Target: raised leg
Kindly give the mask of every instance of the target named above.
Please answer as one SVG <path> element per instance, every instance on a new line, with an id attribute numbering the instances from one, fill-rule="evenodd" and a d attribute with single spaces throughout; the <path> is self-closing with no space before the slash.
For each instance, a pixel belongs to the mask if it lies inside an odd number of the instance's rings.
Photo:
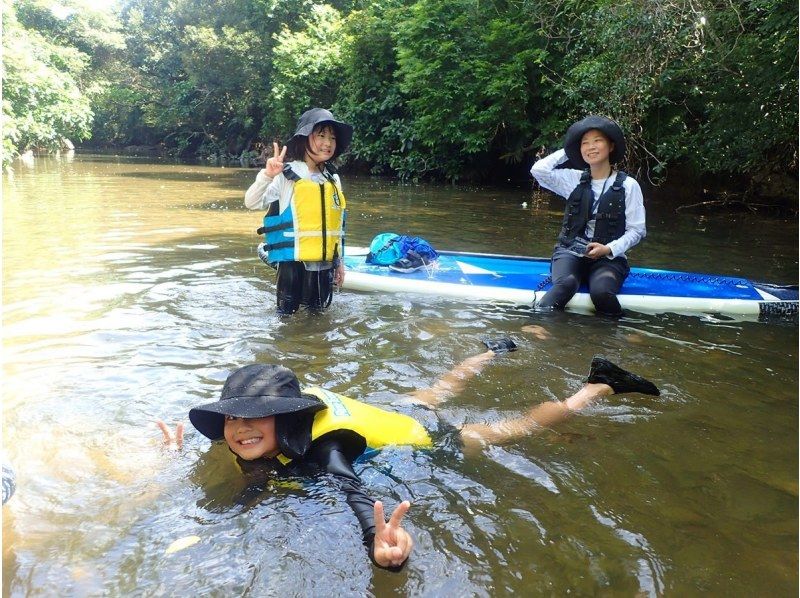
<path id="1" fill-rule="evenodd" d="M 482 371 L 486 364 L 490 362 L 496 354 L 490 350 L 466 359 L 440 378 L 429 388 L 413 391 L 409 396 L 415 401 L 435 408 L 446 399 L 460 393 L 465 387 L 469 380 Z"/>

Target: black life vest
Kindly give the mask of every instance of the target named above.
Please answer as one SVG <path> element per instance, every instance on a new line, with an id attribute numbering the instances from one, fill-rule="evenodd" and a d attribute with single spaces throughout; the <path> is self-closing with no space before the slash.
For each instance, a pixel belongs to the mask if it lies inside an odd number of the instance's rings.
<path id="1" fill-rule="evenodd" d="M 594 237 L 589 240 L 604 244 L 621 237 L 624 233 L 626 225 L 625 212 L 625 192 L 623 184 L 627 177 L 626 173 L 619 171 L 612 186 L 600 198 L 595 218 Z M 558 238 L 559 244 L 565 247 L 570 246 L 577 236 L 583 236 L 587 222 L 590 220 L 590 211 L 594 200 L 594 196 L 591 186 L 591 174 L 589 168 L 583 172 L 579 183 L 567 199 L 562 228 Z"/>

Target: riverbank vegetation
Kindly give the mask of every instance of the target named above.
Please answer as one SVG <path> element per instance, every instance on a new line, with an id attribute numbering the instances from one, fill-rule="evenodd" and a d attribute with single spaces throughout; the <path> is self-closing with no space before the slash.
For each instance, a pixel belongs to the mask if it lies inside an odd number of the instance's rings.
<path id="1" fill-rule="evenodd" d="M 661 182 L 673 171 L 700 179 L 727 181 L 755 196 L 789 193 L 796 203 L 798 106 L 798 6 L 787 0 L 622 0 L 339 0 L 322 4 L 304 0 L 122 0 L 114 12 L 97 12 L 75 0 L 4 0 L 3 69 L 4 159 L 30 148 L 57 148 L 64 138 L 98 147 L 147 146 L 183 157 L 251 158 L 274 139 L 286 140 L 301 110 L 314 105 L 328 106 L 356 127 L 347 168 L 408 178 L 481 181 L 521 180 L 537 154 L 557 146 L 568 124 L 589 112 L 616 117 L 629 136 L 628 168 L 646 181 Z"/>

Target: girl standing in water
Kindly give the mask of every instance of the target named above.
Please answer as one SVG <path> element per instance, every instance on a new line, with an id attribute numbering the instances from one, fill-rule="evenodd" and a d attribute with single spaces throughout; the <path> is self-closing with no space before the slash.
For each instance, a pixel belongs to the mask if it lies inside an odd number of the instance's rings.
<path id="1" fill-rule="evenodd" d="M 352 126 L 336 120 L 330 111 L 315 107 L 301 116 L 294 134 L 279 152 L 278 143 L 273 144 L 274 153 L 245 195 L 245 204 L 249 209 L 267 210 L 263 227 L 258 230 L 265 235 L 266 260 L 277 269 L 277 309 L 280 314 L 294 314 L 302 303 L 312 309 L 324 309 L 331 303 L 334 284 L 341 287 L 345 273 L 343 262 L 346 212 L 346 203 L 340 179 L 332 162 L 349 147 L 353 132 Z"/>

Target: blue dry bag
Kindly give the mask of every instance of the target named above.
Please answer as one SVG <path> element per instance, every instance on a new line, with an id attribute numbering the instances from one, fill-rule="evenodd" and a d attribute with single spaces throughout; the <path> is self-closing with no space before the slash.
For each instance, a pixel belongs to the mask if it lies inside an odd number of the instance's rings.
<path id="1" fill-rule="evenodd" d="M 419 237 L 415 237 L 390 233 L 379 233 L 372 241 L 370 245 L 370 251 L 365 260 L 368 264 L 389 266 L 395 264 L 408 256 L 409 251 L 415 252 L 427 264 L 438 258 L 438 254 L 428 241 Z"/>
<path id="2" fill-rule="evenodd" d="M 409 257 L 409 252 L 414 252 L 422 259 L 425 264 L 430 263 L 439 258 L 438 254 L 428 241 L 420 237 L 402 236 L 400 241 L 402 257 Z"/>
<path id="3" fill-rule="evenodd" d="M 401 242 L 401 236 L 393 233 L 379 233 L 372 241 L 370 245 L 370 251 L 366 258 L 366 263 L 378 265 L 389 265 L 393 264 L 403 257 Z"/>

